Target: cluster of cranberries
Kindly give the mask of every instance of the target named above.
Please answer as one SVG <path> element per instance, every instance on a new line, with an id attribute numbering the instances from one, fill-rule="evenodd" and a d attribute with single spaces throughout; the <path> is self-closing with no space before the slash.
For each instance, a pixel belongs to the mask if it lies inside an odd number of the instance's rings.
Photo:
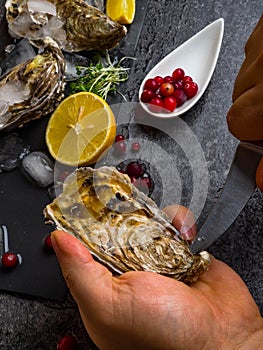
<path id="1" fill-rule="evenodd" d="M 149 174 L 145 169 L 146 167 L 144 163 L 142 161 L 138 160 L 139 161 L 132 161 L 125 165 L 122 164 L 117 166 L 117 170 L 129 176 L 132 184 L 139 190 L 143 192 L 148 195 L 151 191 L 153 184 L 153 182 Z"/>
<path id="2" fill-rule="evenodd" d="M 144 89 L 140 97 L 141 101 L 149 104 L 148 106 L 151 111 L 156 113 L 161 112 L 173 112 L 176 107 L 183 105 L 185 101 L 195 96 L 198 90 L 198 86 L 196 82 L 189 76 L 187 76 L 182 68 L 178 68 L 173 71 L 172 76 L 167 76 L 163 77 L 159 76 L 146 80 L 144 85 Z"/>

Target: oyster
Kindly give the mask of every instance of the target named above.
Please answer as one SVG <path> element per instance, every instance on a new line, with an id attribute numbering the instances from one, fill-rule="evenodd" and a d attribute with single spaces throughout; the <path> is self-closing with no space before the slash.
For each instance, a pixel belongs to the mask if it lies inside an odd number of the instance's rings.
<path id="1" fill-rule="evenodd" d="M 52 112 L 64 96 L 65 80 L 64 76 L 65 72 L 65 62 L 61 51 L 56 42 L 49 38 L 45 38 L 41 43 L 44 47 L 43 52 L 28 60 L 24 63 L 19 64 L 10 71 L 0 78 L 0 131 L 5 130 L 10 130 L 19 127 L 28 122 L 41 117 Z"/>
<path id="2" fill-rule="evenodd" d="M 55 224 L 57 229 L 61 229 L 75 236 L 83 242 L 94 256 L 118 273 L 134 270 L 152 271 L 188 283 L 196 281 L 201 274 L 208 269 L 209 261 L 209 254 L 205 252 L 193 255 L 189 249 L 188 243 L 182 239 L 164 212 L 158 209 L 157 205 L 143 193 L 139 191 L 132 185 L 128 176 L 121 173 L 114 168 L 105 166 L 98 169 L 87 168 L 80 168 L 67 177 L 64 183 L 63 192 L 50 204 L 45 208 L 44 213 L 47 222 Z"/>
<path id="3" fill-rule="evenodd" d="M 121 39 L 126 35 L 127 31 L 126 27 L 112 20 L 105 14 L 98 9 L 88 4 L 83 0 L 6 0 L 6 16 L 8 23 L 10 32 L 12 36 L 29 38 L 29 40 L 40 39 L 46 36 L 49 36 L 56 40 L 63 49 L 67 51 L 73 51 L 110 49 L 116 46 Z"/>

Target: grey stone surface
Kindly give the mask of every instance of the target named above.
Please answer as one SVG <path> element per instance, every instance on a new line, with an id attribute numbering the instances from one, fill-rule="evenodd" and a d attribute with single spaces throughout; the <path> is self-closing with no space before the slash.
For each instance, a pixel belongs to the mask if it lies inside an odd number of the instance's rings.
<path id="1" fill-rule="evenodd" d="M 218 18 L 223 17 L 225 21 L 225 31 L 219 59 L 212 79 L 205 93 L 196 106 L 182 117 L 196 136 L 203 149 L 207 163 L 209 174 L 209 186 L 205 206 L 197 223 L 201 225 L 219 194 L 223 186 L 235 149 L 237 141 L 228 131 L 225 118 L 227 111 L 231 104 L 231 95 L 235 78 L 244 57 L 244 46 L 248 37 L 262 13 L 262 3 L 257 0 L 245 0 L 241 1 L 225 0 L 184 0 L 180 1 L 168 0 L 150 0 L 148 12 L 136 53 L 137 60 L 133 68 L 127 87 L 129 97 L 131 101 L 138 101 L 138 91 L 141 81 L 148 72 L 159 60 L 202 28 Z M 0 298 L 1 315 L 0 322 L 0 349 L 7 350 L 48 350 L 55 349 L 57 341 L 65 334 L 72 334 L 76 336 L 80 345 L 80 349 L 96 349 L 86 333 L 80 319 L 77 308 L 69 295 L 64 303 L 57 303 L 50 301 L 1 293 Z M 244 279 L 263 315 L 263 258 L 262 254 L 263 240 L 263 217 L 262 213 L 263 205 L 263 195 L 256 191 L 236 221 L 227 231 L 209 250 L 214 255 L 228 264 Z M 175 153 L 166 138 L 146 129 L 142 128 L 136 133 L 141 133 L 145 139 L 150 138 Z M 182 171 L 182 175 L 191 190 L 191 177 Z M 187 188 L 183 190 L 182 203 L 187 204 L 188 200 Z M 175 198 L 171 195 L 163 200 L 166 205 Z M 173 184 L 172 180 L 167 186 L 171 194 Z M 182 161 L 181 168 L 183 169 L 186 161 Z M 171 120 L 170 127 L 175 126 Z"/>

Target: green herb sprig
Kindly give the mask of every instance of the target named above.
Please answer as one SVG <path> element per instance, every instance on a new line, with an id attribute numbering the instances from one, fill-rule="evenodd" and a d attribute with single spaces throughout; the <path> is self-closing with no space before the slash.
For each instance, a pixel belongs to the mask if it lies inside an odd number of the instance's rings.
<path id="1" fill-rule="evenodd" d="M 129 69 L 122 66 L 123 61 L 126 59 L 134 59 L 130 57 L 124 57 L 119 60 L 121 61 L 112 62 L 108 53 L 106 51 L 105 60 L 102 56 L 98 56 L 97 63 L 90 63 L 89 67 L 79 66 L 76 67 L 77 73 L 80 77 L 75 81 L 70 84 L 70 92 L 71 94 L 83 91 L 89 92 L 93 92 L 101 97 L 106 101 L 108 94 L 120 93 L 124 97 L 118 90 L 117 88 L 119 84 L 126 81 L 129 77 Z"/>

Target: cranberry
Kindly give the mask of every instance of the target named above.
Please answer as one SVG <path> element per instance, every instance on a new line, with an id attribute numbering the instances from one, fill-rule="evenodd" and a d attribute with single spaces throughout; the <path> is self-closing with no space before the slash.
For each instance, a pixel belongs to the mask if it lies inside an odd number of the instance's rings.
<path id="1" fill-rule="evenodd" d="M 117 155 L 121 155 L 125 153 L 126 151 L 126 143 L 122 141 L 120 142 L 118 142 L 113 145 L 114 149 L 114 153 Z"/>
<path id="2" fill-rule="evenodd" d="M 75 338 L 76 337 L 70 336 L 64 336 L 59 342 L 57 345 L 57 350 L 77 350 L 78 346 L 77 342 Z"/>
<path id="3" fill-rule="evenodd" d="M 7 268 L 12 268 L 16 266 L 19 262 L 17 254 L 11 252 L 7 252 L 3 254 L 1 261 L 3 266 Z"/>
<path id="4" fill-rule="evenodd" d="M 50 234 L 46 236 L 44 240 L 44 246 L 47 250 L 51 252 L 52 250 L 53 252 L 53 247 L 51 238 L 51 234 Z"/>
<path id="5" fill-rule="evenodd" d="M 148 187 L 149 189 L 152 185 L 152 181 L 150 177 L 149 176 L 145 177 L 144 176 L 140 179 L 145 182 L 145 183 Z"/>
<path id="6" fill-rule="evenodd" d="M 164 78 L 160 76 L 156 76 L 154 79 L 158 85 L 158 87 L 164 82 Z"/>
<path id="7" fill-rule="evenodd" d="M 143 179 L 139 178 L 138 179 L 134 179 L 133 182 L 132 182 L 135 187 L 140 191 L 144 192 L 146 194 L 150 193 L 149 192 L 149 188 L 147 184 Z"/>
<path id="8" fill-rule="evenodd" d="M 173 84 L 175 82 L 172 76 L 165 76 L 164 78 L 164 82 L 168 82 Z"/>
<path id="9" fill-rule="evenodd" d="M 179 80 L 183 79 L 183 78 L 185 74 L 184 70 L 182 68 L 178 68 L 174 70 L 172 74 L 173 79 L 175 80 Z"/>
<path id="10" fill-rule="evenodd" d="M 158 85 L 156 81 L 154 79 L 150 78 L 151 79 L 146 80 L 144 87 L 145 90 L 149 90 L 156 91 L 158 89 Z"/>
<path id="11" fill-rule="evenodd" d="M 164 109 L 170 112 L 173 112 L 175 109 L 177 105 L 177 103 L 175 97 L 171 96 L 167 96 L 169 97 L 165 97 L 163 103 L 164 101 Z"/>
<path id="12" fill-rule="evenodd" d="M 133 144 L 132 142 L 131 148 L 132 152 L 139 152 L 139 151 L 141 147 L 139 143 L 138 142 L 134 142 Z"/>
<path id="13" fill-rule="evenodd" d="M 183 88 L 183 84 L 181 80 L 177 81 L 172 85 L 174 85 L 174 89 L 182 89 Z"/>
<path id="14" fill-rule="evenodd" d="M 143 173 L 143 169 L 141 165 L 137 162 L 131 162 L 127 165 L 126 172 L 130 177 L 133 176 L 138 177 L 142 175 Z"/>
<path id="15" fill-rule="evenodd" d="M 187 99 L 187 96 L 185 92 L 182 89 L 178 89 L 174 91 L 173 95 L 175 98 L 177 103 L 177 107 L 178 107 L 184 104 L 184 103 Z"/>
<path id="16" fill-rule="evenodd" d="M 161 98 L 155 97 L 157 98 L 153 98 L 149 103 L 150 103 L 149 105 L 149 109 L 153 112 L 158 113 L 156 112 L 161 112 L 163 106 L 163 102 Z"/>
<path id="17" fill-rule="evenodd" d="M 125 138 L 122 134 L 118 134 L 119 135 L 116 135 L 115 140 L 116 144 L 118 142 L 120 142 L 125 140 Z"/>
<path id="18" fill-rule="evenodd" d="M 173 84 L 172 84 L 168 82 L 164 83 L 160 86 L 160 94 L 163 96 L 170 96 L 172 95 L 174 91 L 174 87 Z"/>
<path id="19" fill-rule="evenodd" d="M 145 103 L 149 102 L 149 101 L 155 97 L 155 93 L 151 90 L 143 90 L 143 91 L 141 95 L 141 101 Z"/>
<path id="20" fill-rule="evenodd" d="M 65 171 L 60 174 L 58 179 L 60 182 L 64 182 L 66 178 L 69 174 L 69 172 L 67 171 Z"/>
<path id="21" fill-rule="evenodd" d="M 195 82 L 191 81 L 193 82 L 188 82 L 185 84 L 184 85 L 183 89 L 186 94 L 188 98 L 191 98 L 196 95 L 196 94 L 198 90 L 198 86 Z"/>
<path id="22" fill-rule="evenodd" d="M 189 76 L 184 76 L 182 80 L 183 84 L 185 84 L 185 83 L 193 81 L 193 79 Z"/>

